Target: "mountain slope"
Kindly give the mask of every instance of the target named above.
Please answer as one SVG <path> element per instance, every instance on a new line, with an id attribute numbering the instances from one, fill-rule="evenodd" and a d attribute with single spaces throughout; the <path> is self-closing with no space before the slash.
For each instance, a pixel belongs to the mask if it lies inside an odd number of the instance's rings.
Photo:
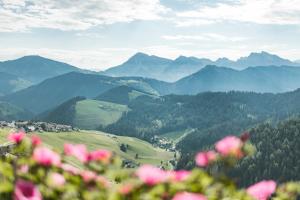
<path id="1" fill-rule="evenodd" d="M 251 127 L 266 120 L 277 121 L 293 115 L 300 114 L 300 89 L 293 92 L 278 94 L 272 94 L 268 93 L 264 94 L 248 92 L 218 92 L 214 93 L 210 92 L 200 94 L 195 96 L 179 95 L 170 95 L 161 97 L 157 99 L 153 99 L 145 97 L 138 98 L 129 104 L 130 111 L 117 122 L 108 126 L 104 130 L 116 134 L 128 135 L 143 138 L 149 140 L 155 135 L 161 135 L 170 133 L 176 131 L 186 132 L 186 130 L 194 130 L 182 138 L 177 147 L 184 152 L 196 151 L 208 145 L 212 144 L 219 139 L 229 134 L 238 134 Z"/>
<path id="2" fill-rule="evenodd" d="M 65 63 L 60 62 L 45 58 L 38 56 L 26 56 L 18 59 L 2 62 L 0 64 L 0 72 L 5 72 L 16 76 L 24 79 L 33 83 L 34 84 L 38 83 L 46 79 L 53 77 L 70 72 L 76 71 L 77 72 L 84 71 L 80 69 Z"/>
<path id="3" fill-rule="evenodd" d="M 138 53 L 133 56 L 127 61 L 119 66 L 113 67 L 105 71 L 104 74 L 107 75 L 116 77 L 127 76 L 135 76 L 146 77 L 151 78 L 162 79 L 163 75 L 162 73 L 167 66 L 173 61 L 171 60 L 155 56 L 150 56 L 146 54 L 142 53 Z"/>
<path id="4" fill-rule="evenodd" d="M 180 56 L 171 63 L 169 65 L 164 71 L 163 74 L 163 80 L 174 81 L 179 80 L 179 79 L 194 73 L 198 71 L 205 66 L 213 63 L 214 62 L 208 59 L 201 59 L 194 57 L 190 57 Z"/>
<path id="5" fill-rule="evenodd" d="M 17 91 L 25 88 L 29 86 L 30 86 L 31 83 L 14 75 L 9 74 L 2 72 L 0 72 L 0 96 L 3 96 Z"/>
<path id="6" fill-rule="evenodd" d="M 260 67 L 250 67 L 241 71 L 236 70 L 229 68 L 213 66 L 207 66 L 198 72 L 193 74 L 178 81 L 172 84 L 170 91 L 176 94 L 196 94 L 201 92 L 210 91 L 229 91 L 233 90 L 238 91 L 269 92 L 273 92 L 274 93 L 290 91 L 294 90 L 300 87 L 300 68 L 296 67 L 283 66 L 281 67 L 272 66 Z"/>
<path id="7" fill-rule="evenodd" d="M 78 102 L 87 99 L 84 97 L 75 97 L 63 103 L 54 109 L 50 110 L 47 111 L 35 117 L 35 119 L 40 121 L 51 122 L 61 124 L 70 125 L 74 126 L 74 118 L 76 111 L 76 103 Z"/>
<path id="8" fill-rule="evenodd" d="M 105 127 L 116 122 L 122 117 L 123 113 L 128 112 L 129 110 L 127 106 L 119 104 L 108 102 L 93 100 L 84 100 L 76 103 L 75 109 L 74 124 L 77 127 L 84 129 L 92 129 L 94 130 L 99 128 L 100 127 Z"/>
<path id="9" fill-rule="evenodd" d="M 127 105 L 133 100 L 140 96 L 144 96 L 144 95 L 148 96 L 152 96 L 154 98 L 158 97 L 140 90 L 124 85 L 121 86 L 117 87 L 107 91 L 102 94 L 101 94 L 94 99 L 104 101 L 120 104 Z"/>
<path id="10" fill-rule="evenodd" d="M 3 121 L 20 120 L 30 119 L 32 116 L 33 115 L 29 112 L 23 109 L 9 103 L 0 101 L 0 121 L 3 120 Z"/>
<path id="11" fill-rule="evenodd" d="M 164 88 L 164 82 L 160 82 L 155 80 L 139 78 L 130 77 L 122 78 L 115 78 L 101 75 L 87 74 L 73 72 L 66 74 L 46 80 L 39 84 L 17 92 L 2 98 L 7 101 L 38 114 L 48 110 L 52 109 L 57 106 L 66 101 L 77 96 L 82 96 L 88 98 L 94 98 L 100 94 L 108 90 L 121 85 L 127 85 L 131 87 L 151 93 L 160 94 L 156 89 Z"/>
<path id="12" fill-rule="evenodd" d="M 123 113 L 129 111 L 128 106 L 109 102 L 86 99 L 82 97 L 76 97 L 67 101 L 55 108 L 35 118 L 41 121 L 51 122 L 70 125 L 83 129 L 96 129 L 100 127 L 104 127 L 114 123 L 120 119 Z"/>
<path id="13" fill-rule="evenodd" d="M 233 170 L 232 174 L 243 186 L 247 186 L 259 180 L 275 180 L 279 182 L 284 182 L 288 181 L 299 180 L 300 176 L 299 172 L 300 170 L 300 139 L 299 135 L 300 131 L 300 118 L 286 120 L 275 127 L 269 124 L 263 124 L 250 130 L 250 142 L 257 147 L 257 153 L 252 157 L 248 157 L 241 160 L 235 170 Z"/>

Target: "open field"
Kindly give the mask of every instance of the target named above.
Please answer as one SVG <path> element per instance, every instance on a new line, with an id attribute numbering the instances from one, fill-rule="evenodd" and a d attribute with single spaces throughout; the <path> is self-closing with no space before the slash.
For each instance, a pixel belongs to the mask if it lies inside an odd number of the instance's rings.
<path id="1" fill-rule="evenodd" d="M 83 129 L 95 129 L 99 127 L 101 124 L 101 126 L 105 126 L 111 124 L 115 122 L 122 116 L 123 112 L 125 112 L 129 110 L 127 106 L 108 102 L 93 100 L 85 100 L 77 102 L 76 107 L 74 123 L 77 126 Z"/>
<path id="2" fill-rule="evenodd" d="M 136 161 L 134 162 L 147 163 L 157 165 L 159 165 L 161 161 L 167 161 L 173 158 L 173 153 L 164 151 L 164 150 L 158 148 L 154 148 L 151 144 L 136 138 L 117 136 L 101 132 L 91 131 L 84 131 L 80 132 L 54 133 L 37 133 L 42 139 L 45 145 L 52 147 L 61 151 L 64 143 L 81 144 L 85 144 L 89 150 L 102 149 L 106 149 L 114 152 L 123 158 Z M 0 143 L 2 144 L 7 142 L 7 135 L 13 130 L 5 129 L 0 129 Z M 130 145 L 126 153 L 120 151 L 119 147 L 122 143 Z M 136 152 L 139 156 L 139 159 L 135 160 Z"/>

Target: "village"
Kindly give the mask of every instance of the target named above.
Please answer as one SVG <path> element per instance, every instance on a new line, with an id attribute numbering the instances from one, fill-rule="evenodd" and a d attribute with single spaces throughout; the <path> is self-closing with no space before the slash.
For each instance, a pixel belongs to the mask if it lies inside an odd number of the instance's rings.
<path id="1" fill-rule="evenodd" d="M 0 121 L 0 128 L 7 128 L 18 129 L 18 130 L 22 129 L 26 132 L 65 132 L 78 131 L 80 130 L 69 125 L 65 125 L 53 123 L 44 122 L 26 121 L 11 121 L 13 122 Z"/>

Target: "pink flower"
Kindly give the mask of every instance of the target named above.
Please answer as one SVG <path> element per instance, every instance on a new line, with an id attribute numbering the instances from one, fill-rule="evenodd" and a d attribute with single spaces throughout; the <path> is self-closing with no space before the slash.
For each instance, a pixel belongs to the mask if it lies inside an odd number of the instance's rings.
<path id="1" fill-rule="evenodd" d="M 18 144 L 19 143 L 24 139 L 25 135 L 26 134 L 22 131 L 18 131 L 20 132 L 13 133 L 8 136 L 8 140 L 12 141 L 13 142 Z"/>
<path id="2" fill-rule="evenodd" d="M 224 138 L 216 143 L 215 147 L 216 149 L 221 155 L 226 156 L 232 155 L 237 157 L 241 157 L 242 155 L 241 149 L 243 145 L 243 143 L 240 138 L 239 138 L 235 136 L 228 136 Z"/>
<path id="3" fill-rule="evenodd" d="M 51 185 L 55 187 L 60 187 L 64 185 L 66 181 L 65 180 L 64 176 L 58 173 L 51 173 L 49 177 L 50 186 Z"/>
<path id="4" fill-rule="evenodd" d="M 80 172 L 81 171 L 77 168 L 69 164 L 63 163 L 60 167 L 64 170 L 75 175 L 79 174 Z"/>
<path id="5" fill-rule="evenodd" d="M 146 183 L 148 185 L 155 185 L 164 182 L 168 179 L 168 173 L 160 169 L 150 165 L 143 165 L 137 170 L 136 174 L 142 182 Z"/>
<path id="6" fill-rule="evenodd" d="M 189 171 L 184 170 L 181 170 L 177 171 L 170 171 L 166 173 L 169 173 L 169 176 L 172 181 L 178 182 L 186 180 L 190 175 L 192 173 Z"/>
<path id="7" fill-rule="evenodd" d="M 35 147 L 41 144 L 41 140 L 40 137 L 39 137 L 35 135 L 34 134 L 31 138 L 32 145 Z"/>
<path id="8" fill-rule="evenodd" d="M 60 164 L 60 158 L 59 154 L 56 153 L 49 149 L 45 147 L 39 147 L 35 149 L 33 153 L 33 159 L 38 163 L 45 166 L 59 166 Z"/>
<path id="9" fill-rule="evenodd" d="M 200 194 L 194 193 L 184 192 L 180 192 L 182 193 L 177 193 L 173 198 L 172 200 L 206 200 L 208 199 L 204 196 Z"/>
<path id="10" fill-rule="evenodd" d="M 14 194 L 14 200 L 42 200 L 42 198 L 41 194 L 38 189 L 33 183 L 21 180 L 18 180 L 15 187 Z"/>
<path id="11" fill-rule="evenodd" d="M 28 173 L 29 169 L 29 166 L 24 164 L 25 165 L 22 165 L 20 166 L 18 171 L 21 173 L 26 174 L 24 173 Z"/>
<path id="12" fill-rule="evenodd" d="M 197 154 L 195 160 L 196 160 L 196 164 L 201 167 L 204 167 L 208 166 L 211 162 L 215 161 L 217 156 L 216 152 L 212 151 L 209 151 L 205 152 L 201 152 Z"/>
<path id="13" fill-rule="evenodd" d="M 112 155 L 113 154 L 109 151 L 105 150 L 98 150 L 91 152 L 89 155 L 89 161 L 100 161 L 104 163 L 108 163 Z"/>
<path id="14" fill-rule="evenodd" d="M 75 157 L 80 161 L 84 163 L 87 162 L 88 158 L 88 152 L 85 145 L 79 144 L 80 145 L 65 144 L 64 147 L 64 151 L 66 155 L 73 156 Z"/>
<path id="15" fill-rule="evenodd" d="M 97 174 L 95 172 L 91 171 L 82 171 L 81 174 L 80 174 L 84 181 L 84 182 L 88 183 L 86 182 L 90 182 L 97 179 Z"/>
<path id="16" fill-rule="evenodd" d="M 276 182 L 272 180 L 268 180 L 270 181 L 262 181 L 251 186 L 247 189 L 247 193 L 253 197 L 257 200 L 266 200 L 275 192 L 276 188 Z"/>

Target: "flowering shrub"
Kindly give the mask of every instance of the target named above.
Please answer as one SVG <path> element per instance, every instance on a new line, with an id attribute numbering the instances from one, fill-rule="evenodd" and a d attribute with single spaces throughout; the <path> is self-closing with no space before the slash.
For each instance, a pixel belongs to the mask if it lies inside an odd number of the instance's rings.
<path id="1" fill-rule="evenodd" d="M 38 136 L 27 137 L 21 132 L 10 134 L 8 139 L 16 144 L 9 155 L 3 156 L 0 161 L 0 200 L 7 200 L 55 200 L 78 200 L 82 199 L 90 200 L 168 200 L 265 200 L 273 198 L 277 200 L 295 200 L 300 192 L 300 183 L 288 183 L 278 186 L 274 180 L 266 180 L 255 184 L 246 189 L 240 189 L 233 182 L 217 169 L 234 165 L 241 158 L 253 153 L 253 147 L 244 139 L 233 136 L 229 136 L 216 143 L 215 151 L 199 152 L 195 161 L 199 168 L 188 171 L 183 170 L 179 171 L 165 170 L 149 165 L 144 165 L 135 170 L 122 168 L 120 159 L 111 152 L 104 150 L 89 152 L 84 145 L 65 144 L 63 153 L 59 153 L 44 146 Z M 75 158 L 80 165 L 76 167 L 70 164 Z"/>

